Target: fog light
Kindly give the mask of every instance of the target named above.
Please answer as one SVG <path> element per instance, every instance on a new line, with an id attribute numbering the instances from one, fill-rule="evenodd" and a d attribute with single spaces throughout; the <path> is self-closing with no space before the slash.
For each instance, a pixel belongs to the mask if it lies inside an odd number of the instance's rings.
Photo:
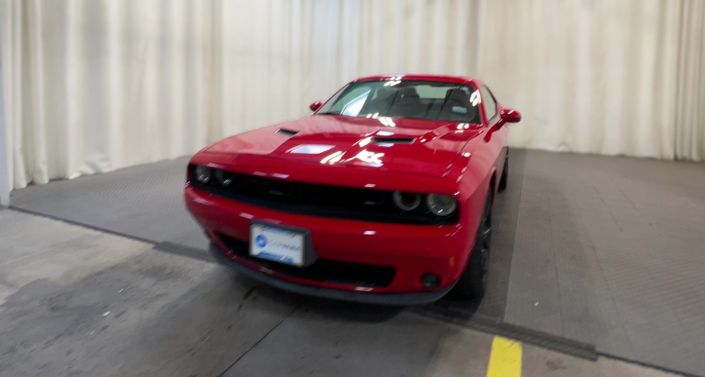
<path id="1" fill-rule="evenodd" d="M 431 273 L 425 273 L 427 274 L 422 275 L 420 279 L 422 284 L 425 288 L 437 288 L 440 284 L 441 280 L 439 276 L 435 274 Z"/>

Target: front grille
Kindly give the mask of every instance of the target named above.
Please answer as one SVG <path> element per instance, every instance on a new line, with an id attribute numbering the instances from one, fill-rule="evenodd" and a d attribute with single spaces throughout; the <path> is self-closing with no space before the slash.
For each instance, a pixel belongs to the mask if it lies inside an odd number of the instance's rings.
<path id="1" fill-rule="evenodd" d="M 230 182 L 226 188 L 215 177 L 205 184 L 193 178 L 195 166 L 189 166 L 190 184 L 196 188 L 241 202 L 284 212 L 327 217 L 390 223 L 433 225 L 453 224 L 458 222 L 458 211 L 451 215 L 442 217 L 433 215 L 422 202 L 417 209 L 410 211 L 402 211 L 393 202 L 393 191 L 355 188 L 293 182 L 238 173 L 222 172 Z"/>
<path id="2" fill-rule="evenodd" d="M 229 249 L 238 256 L 280 273 L 290 276 L 304 279 L 375 288 L 389 287 L 395 275 L 395 269 L 391 267 L 343 262 L 321 259 L 317 259 L 311 266 L 301 267 L 291 266 L 250 256 L 248 252 L 248 242 L 219 234 L 218 236 Z"/>

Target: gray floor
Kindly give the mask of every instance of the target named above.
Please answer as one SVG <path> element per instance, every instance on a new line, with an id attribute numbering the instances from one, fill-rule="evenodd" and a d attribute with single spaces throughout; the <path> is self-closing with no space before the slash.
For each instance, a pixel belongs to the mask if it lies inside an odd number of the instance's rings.
<path id="1" fill-rule="evenodd" d="M 341 376 L 486 376 L 490 354 L 503 359 L 492 348 L 493 336 L 451 325 L 397 309 L 340 303 L 285 294 L 240 278 L 231 271 L 212 263 L 154 250 L 151 244 L 12 210 L 0 210 L 0 377 L 52 376 Z M 667 377 L 671 374 L 608 358 L 589 361 L 515 342 L 511 346 L 521 352 L 522 376 L 590 377 L 599 376 Z"/>
<path id="2" fill-rule="evenodd" d="M 56 181 L 44 186 L 32 186 L 11 193 L 11 206 L 26 210 L 89 226 L 146 241 L 156 243 L 168 242 L 185 246 L 204 249 L 208 246 L 205 236 L 185 210 L 181 195 L 188 158 L 181 158 L 119 170 L 111 173 L 79 178 L 74 180 Z"/>
<path id="3" fill-rule="evenodd" d="M 529 152 L 526 158 L 504 320 L 510 323 L 594 344 L 600 352 L 697 374 L 705 374 L 705 283 L 705 164 L 681 163 L 624 158 Z"/>
<path id="4" fill-rule="evenodd" d="M 510 190 L 497 201 L 495 212 L 497 227 L 493 240 L 494 248 L 490 295 L 481 303 L 461 304 L 446 300 L 430 307 L 414 309 L 422 314 L 444 312 L 450 321 L 463 324 L 478 318 L 567 339 L 594 346 L 598 352 L 693 374 L 705 375 L 705 281 L 705 231 L 705 164 L 699 164 L 528 151 L 512 151 Z M 182 208 L 180 190 L 186 160 L 181 159 L 119 171 L 114 173 L 34 187 L 13 192 L 12 201 L 14 207 L 162 244 L 167 249 L 179 244 L 197 249 L 204 247 L 206 241 Z"/>

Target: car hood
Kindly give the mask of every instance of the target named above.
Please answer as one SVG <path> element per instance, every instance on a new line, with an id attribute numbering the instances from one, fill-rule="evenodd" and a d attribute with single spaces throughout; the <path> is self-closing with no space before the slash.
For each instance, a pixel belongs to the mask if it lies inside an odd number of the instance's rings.
<path id="1" fill-rule="evenodd" d="M 300 119 L 250 131 L 224 139 L 206 148 L 205 152 L 265 156 L 306 163 L 397 171 L 426 175 L 443 176 L 450 168 L 467 142 L 481 133 L 478 126 L 472 124 L 382 117 L 374 118 L 352 117 L 332 115 L 312 115 Z"/>

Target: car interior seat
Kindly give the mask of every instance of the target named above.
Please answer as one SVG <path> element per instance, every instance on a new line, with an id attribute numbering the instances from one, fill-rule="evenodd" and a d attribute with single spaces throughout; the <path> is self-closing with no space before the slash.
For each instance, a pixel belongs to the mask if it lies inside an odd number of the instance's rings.
<path id="1" fill-rule="evenodd" d="M 476 123 L 479 121 L 478 112 L 476 106 L 471 105 L 470 100 L 470 95 L 466 90 L 457 88 L 459 89 L 452 89 L 447 91 L 443 105 L 438 114 L 437 119 L 442 120 Z"/>
<path id="2" fill-rule="evenodd" d="M 394 117 L 422 118 L 426 112 L 426 105 L 421 100 L 415 88 L 411 87 L 403 87 L 398 89 L 396 94 L 388 111 L 389 116 Z"/>

